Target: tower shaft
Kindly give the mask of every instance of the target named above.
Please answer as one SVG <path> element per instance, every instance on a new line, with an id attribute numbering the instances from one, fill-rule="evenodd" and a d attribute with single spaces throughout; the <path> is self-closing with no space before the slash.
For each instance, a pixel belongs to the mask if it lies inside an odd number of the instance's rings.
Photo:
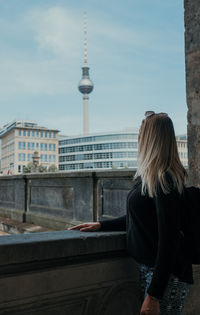
<path id="1" fill-rule="evenodd" d="M 84 106 L 84 117 L 83 126 L 84 124 L 83 132 L 85 135 L 88 134 L 89 130 L 89 120 L 88 116 L 89 118 L 88 113 L 88 98 L 89 100 L 88 94 L 84 94 L 83 98 Z"/>

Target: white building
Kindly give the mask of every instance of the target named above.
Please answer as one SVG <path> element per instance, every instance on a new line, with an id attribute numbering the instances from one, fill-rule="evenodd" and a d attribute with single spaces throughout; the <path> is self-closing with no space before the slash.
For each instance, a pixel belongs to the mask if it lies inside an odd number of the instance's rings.
<path id="1" fill-rule="evenodd" d="M 47 167 L 53 164 L 58 165 L 58 130 L 54 129 L 51 129 L 39 126 L 35 122 L 31 121 L 26 121 L 16 120 L 6 125 L 0 130 L 1 148 L 1 170 L 4 175 L 9 174 L 17 174 L 22 172 L 24 167 L 29 163 L 32 162 L 32 157 L 34 152 L 37 151 L 40 157 L 40 163 Z"/>
<path id="2" fill-rule="evenodd" d="M 84 170 L 93 169 L 93 170 L 104 169 L 136 168 L 137 164 L 138 132 L 117 132 L 93 134 L 87 135 L 68 137 L 59 140 L 59 170 L 63 171 L 80 170 Z"/>
<path id="3" fill-rule="evenodd" d="M 59 171 L 95 170 L 98 170 L 132 168 L 137 168 L 138 132 L 136 129 L 135 131 L 131 131 L 115 132 L 94 134 L 77 136 L 59 136 Z M 184 167 L 188 167 L 187 148 L 187 139 L 186 135 L 176 136 L 180 160 L 183 163 Z"/>
<path id="4" fill-rule="evenodd" d="M 188 156 L 187 139 L 187 135 L 185 134 L 177 136 L 176 137 L 177 143 L 179 155 L 181 161 L 183 165 L 183 166 L 187 168 L 188 166 Z"/>

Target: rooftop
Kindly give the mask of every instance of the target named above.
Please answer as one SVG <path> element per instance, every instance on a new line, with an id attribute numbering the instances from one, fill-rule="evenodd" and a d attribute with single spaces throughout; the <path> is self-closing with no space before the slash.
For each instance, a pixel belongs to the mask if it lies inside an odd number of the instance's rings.
<path id="1" fill-rule="evenodd" d="M 27 120 L 26 121 L 22 120 L 15 120 L 5 125 L 1 128 L 0 129 L 0 138 L 1 138 L 6 134 L 12 130 L 18 128 L 16 129 L 22 128 L 26 129 L 43 130 L 48 130 L 52 131 L 59 132 L 59 130 L 45 127 L 41 126 L 38 126 L 36 122 L 35 121 L 31 121 Z"/>

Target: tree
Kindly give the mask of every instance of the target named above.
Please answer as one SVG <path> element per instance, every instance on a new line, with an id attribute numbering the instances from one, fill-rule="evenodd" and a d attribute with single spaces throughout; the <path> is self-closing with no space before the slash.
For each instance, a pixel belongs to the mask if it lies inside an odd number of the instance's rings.
<path id="1" fill-rule="evenodd" d="M 48 172 L 56 172 L 58 169 L 56 165 L 54 164 L 50 165 L 48 168 Z"/>
<path id="2" fill-rule="evenodd" d="M 23 173 L 32 173 L 34 169 L 34 166 L 32 162 L 30 162 L 24 167 L 23 168 Z"/>
<path id="3" fill-rule="evenodd" d="M 47 167 L 41 164 L 39 166 L 39 172 L 47 172 Z"/>

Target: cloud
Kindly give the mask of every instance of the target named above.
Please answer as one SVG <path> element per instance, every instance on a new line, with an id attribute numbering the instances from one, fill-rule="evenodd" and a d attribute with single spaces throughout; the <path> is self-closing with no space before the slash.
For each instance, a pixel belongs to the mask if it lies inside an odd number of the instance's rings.
<path id="1" fill-rule="evenodd" d="M 27 16 L 27 26 L 32 29 L 34 33 L 34 39 L 41 50 L 49 51 L 56 55 L 66 59 L 71 57 L 71 62 L 75 61 L 80 62 L 81 53 L 83 52 L 83 17 L 75 11 L 71 11 L 63 7 L 56 6 L 45 9 L 37 8 L 30 11 Z M 178 32 L 173 31 L 170 44 L 165 42 L 167 37 L 165 32 L 160 30 L 135 29 L 101 18 L 101 19 L 90 17 L 88 23 L 88 44 L 94 54 L 97 52 L 113 55 L 113 49 L 118 55 L 121 49 L 132 50 L 136 48 L 166 52 L 180 52 L 181 47 L 177 43 Z"/>
<path id="2" fill-rule="evenodd" d="M 41 49 L 47 50 L 51 50 L 55 54 L 67 58 L 72 58 L 76 57 L 80 55 L 79 48 L 82 37 L 82 31 L 81 24 L 80 20 L 76 14 L 62 7 L 57 6 L 44 9 L 34 9 L 29 12 L 27 18 L 28 24 L 30 28 L 34 31 L 34 38 L 37 43 Z"/>

